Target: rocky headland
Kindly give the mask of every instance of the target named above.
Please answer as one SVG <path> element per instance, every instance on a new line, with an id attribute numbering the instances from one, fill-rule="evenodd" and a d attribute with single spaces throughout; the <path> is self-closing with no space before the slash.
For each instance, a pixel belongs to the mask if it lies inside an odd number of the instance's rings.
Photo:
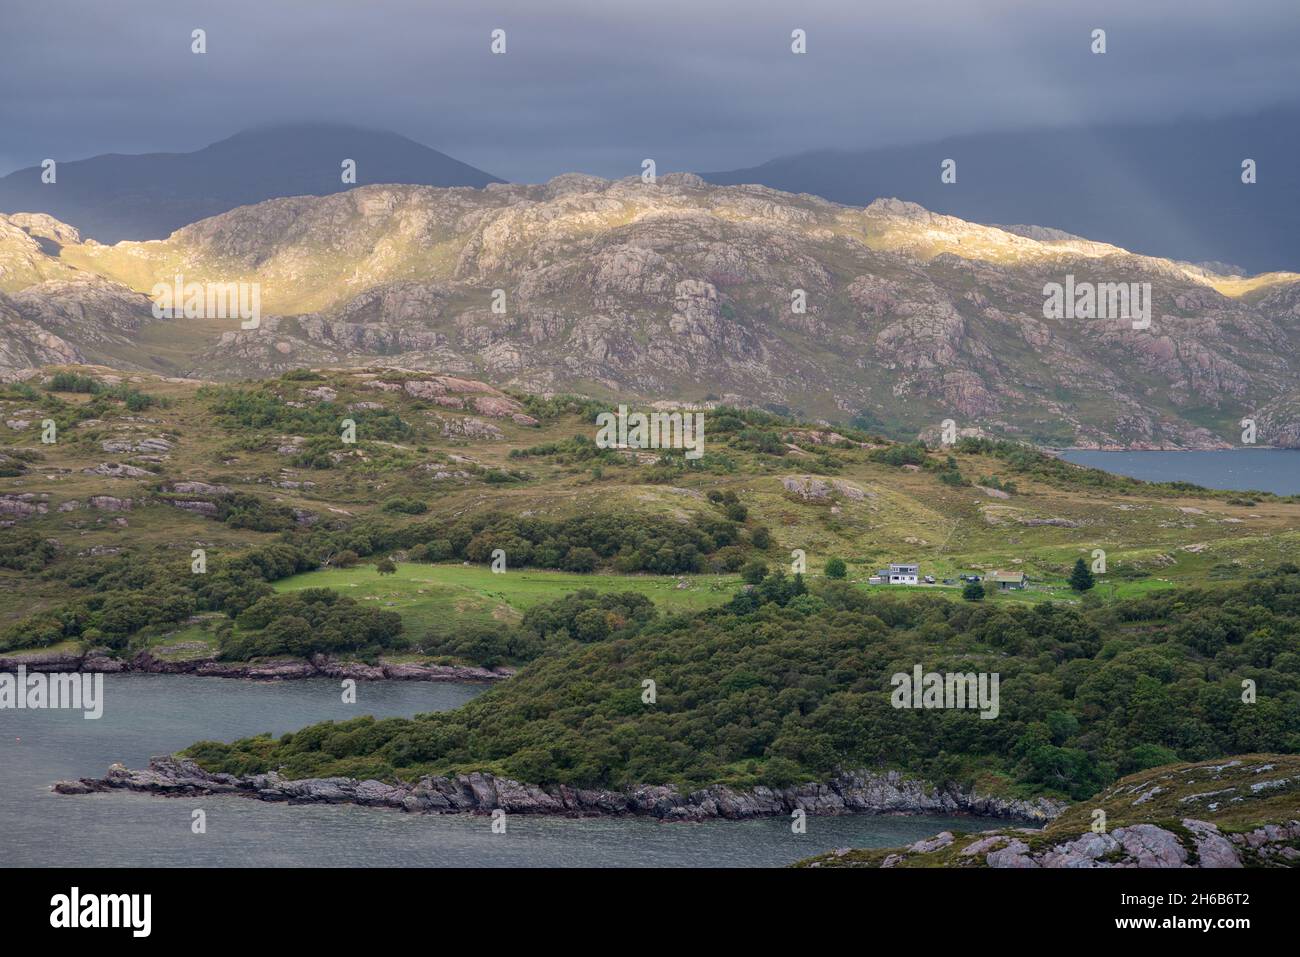
<path id="1" fill-rule="evenodd" d="M 686 794 L 671 786 L 644 786 L 622 791 L 581 789 L 562 785 L 539 787 L 484 773 L 424 777 L 411 784 L 337 778 L 286 779 L 274 772 L 244 776 L 208 772 L 191 760 L 166 756 L 152 758 L 148 769 L 134 770 L 115 763 L 103 778 L 56 782 L 51 789 L 63 795 L 123 790 L 178 797 L 230 794 L 263 800 L 305 804 L 352 804 L 418 813 L 490 813 L 499 809 L 509 814 L 545 814 L 570 816 L 633 815 L 672 821 L 736 820 L 787 815 L 801 808 L 807 815 L 868 814 L 964 814 L 1046 823 L 1066 809 L 1063 803 L 1041 798 L 1029 801 L 1004 799 L 950 790 L 931 789 L 896 772 L 847 772 L 824 784 L 810 783 L 784 788 L 757 787 L 746 791 L 717 785 Z"/>
<path id="2" fill-rule="evenodd" d="M 323 677 L 372 681 L 389 680 L 492 682 L 511 677 L 515 671 L 507 667 L 492 669 L 468 666 L 413 663 L 385 663 L 341 662 L 327 656 L 316 655 L 308 659 L 287 658 L 252 662 L 222 661 L 206 656 L 175 660 L 156 657 L 144 650 L 128 658 L 115 657 L 102 649 L 92 649 L 86 652 L 37 652 L 0 658 L 0 671 L 15 672 L 20 665 L 30 672 L 70 672 L 178 674 L 260 680 L 286 680 Z"/>

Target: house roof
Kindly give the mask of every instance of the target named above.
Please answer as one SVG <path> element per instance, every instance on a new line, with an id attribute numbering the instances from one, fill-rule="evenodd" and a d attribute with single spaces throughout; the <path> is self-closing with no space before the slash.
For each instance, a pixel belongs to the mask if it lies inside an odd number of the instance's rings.
<path id="1" fill-rule="evenodd" d="M 996 583 L 1004 581 L 1011 582 L 1020 582 L 1026 577 L 1022 570 L 1013 572 L 1009 571 L 998 570 L 991 573 L 988 577 Z"/>

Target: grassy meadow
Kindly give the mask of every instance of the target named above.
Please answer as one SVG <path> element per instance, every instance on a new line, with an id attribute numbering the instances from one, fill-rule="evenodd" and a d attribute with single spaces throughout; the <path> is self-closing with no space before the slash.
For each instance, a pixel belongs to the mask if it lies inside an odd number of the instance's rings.
<path id="1" fill-rule="evenodd" d="M 601 593 L 632 591 L 650 598 L 664 612 L 692 612 L 722 604 L 740 587 L 740 577 L 733 575 L 668 576 L 570 573 L 546 570 L 524 569 L 493 573 L 489 568 L 474 565 L 397 562 L 395 574 L 380 575 L 372 565 L 307 572 L 277 582 L 272 586 L 281 593 L 308 588 L 331 588 L 362 602 L 374 602 L 401 615 L 408 632 L 416 634 L 432 629 L 443 631 L 458 625 L 517 622 L 529 607 L 557 600 L 578 589 L 591 589 Z"/>

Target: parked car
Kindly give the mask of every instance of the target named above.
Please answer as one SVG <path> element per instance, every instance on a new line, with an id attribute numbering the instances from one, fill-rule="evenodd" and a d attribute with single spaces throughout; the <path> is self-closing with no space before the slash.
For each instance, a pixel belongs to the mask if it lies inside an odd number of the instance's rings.
<path id="1" fill-rule="evenodd" d="M 933 576 L 927 575 L 923 577 L 923 581 L 928 584 L 935 584 L 936 580 Z"/>

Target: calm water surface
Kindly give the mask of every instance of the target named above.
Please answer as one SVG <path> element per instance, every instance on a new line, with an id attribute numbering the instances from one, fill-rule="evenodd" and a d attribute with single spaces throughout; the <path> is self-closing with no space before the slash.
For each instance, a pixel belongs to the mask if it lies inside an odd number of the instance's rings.
<path id="1" fill-rule="evenodd" d="M 988 826 L 968 818 L 852 816 L 808 819 L 808 834 L 795 836 L 787 819 L 666 825 L 643 819 L 581 819 L 510 817 L 506 835 L 492 834 L 486 816 L 426 816 L 348 806 L 290 806 L 234 797 L 170 799 L 127 793 L 61 796 L 47 790 L 56 779 L 101 775 L 114 760 L 142 768 L 151 756 L 171 752 L 202 739 L 230 740 L 264 731 L 279 734 L 319 720 L 351 718 L 361 714 L 403 716 L 458 707 L 484 690 L 477 686 L 422 682 L 358 683 L 358 705 L 343 705 L 338 683 L 327 679 L 268 683 L 167 675 L 106 675 L 104 717 L 94 722 L 70 711 L 0 711 L 0 866 L 591 866 L 777 866 L 840 846 L 893 846 L 956 827 L 973 830 Z M 191 811 L 199 807 L 207 812 L 207 834 L 191 834 Z"/>
<path id="2" fill-rule="evenodd" d="M 1061 453 L 1061 457 L 1071 462 L 1147 481 L 1183 481 L 1214 489 L 1267 491 L 1282 495 L 1300 494 L 1300 450 L 1282 449 L 1186 451 L 1106 451 L 1074 450 Z"/>

